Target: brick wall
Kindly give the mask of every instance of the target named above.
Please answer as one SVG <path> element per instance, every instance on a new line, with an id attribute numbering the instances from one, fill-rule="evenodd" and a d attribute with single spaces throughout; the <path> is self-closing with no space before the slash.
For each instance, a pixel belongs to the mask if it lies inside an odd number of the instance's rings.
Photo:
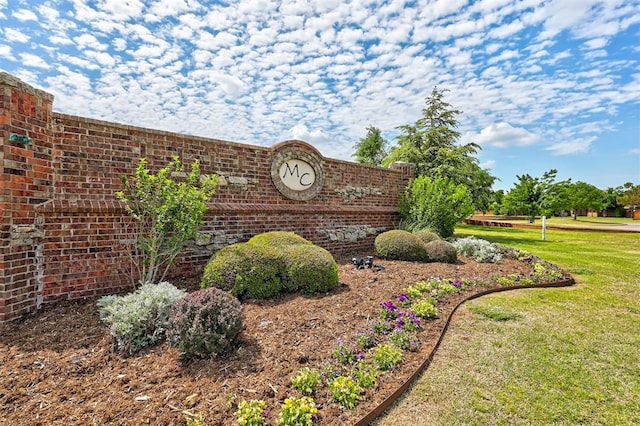
<path id="1" fill-rule="evenodd" d="M 268 148 L 141 128 L 52 112 L 53 96 L 33 88 L 9 74 L 0 73 L 0 217 L 0 321 L 5 321 L 35 310 L 40 305 L 58 300 L 121 292 L 130 288 L 131 267 L 130 256 L 131 247 L 130 220 L 113 194 L 122 189 L 120 175 L 132 175 L 140 157 L 147 158 L 152 171 L 163 167 L 177 154 L 185 164 L 198 159 L 203 173 L 219 175 L 219 185 L 207 212 L 203 229 L 171 271 L 174 276 L 199 274 L 213 252 L 228 244 L 245 241 L 255 234 L 271 230 L 291 230 L 335 253 L 371 251 L 375 235 L 393 227 L 398 220 L 397 201 L 413 171 L 412 165 L 396 165 L 395 169 L 384 169 L 324 158 L 311 146 L 301 141 L 288 141 Z M 311 200 L 299 201 L 285 197 L 272 182 L 270 167 L 275 152 L 284 146 L 320 158 L 324 179 L 320 192 Z"/>

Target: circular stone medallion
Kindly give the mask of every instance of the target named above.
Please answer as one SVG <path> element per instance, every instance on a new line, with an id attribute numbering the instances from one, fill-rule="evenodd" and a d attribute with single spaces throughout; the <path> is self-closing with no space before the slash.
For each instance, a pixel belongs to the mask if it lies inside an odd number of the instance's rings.
<path id="1" fill-rule="evenodd" d="M 311 147 L 306 144 L 290 143 L 292 144 L 285 143 L 277 148 L 272 157 L 271 172 L 272 181 L 280 193 L 286 197 L 291 199 L 305 201 L 312 199 L 321 191 L 323 183 L 323 174 L 320 155 L 312 151 Z"/>

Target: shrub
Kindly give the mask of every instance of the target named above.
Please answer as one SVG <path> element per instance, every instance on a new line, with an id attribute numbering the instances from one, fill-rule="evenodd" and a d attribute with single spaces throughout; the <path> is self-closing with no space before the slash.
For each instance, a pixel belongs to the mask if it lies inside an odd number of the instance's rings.
<path id="1" fill-rule="evenodd" d="M 315 403 L 312 398 L 306 397 L 300 398 L 286 398 L 279 415 L 279 421 L 282 426 L 309 426 L 313 425 L 314 417 L 318 410 L 317 409 Z"/>
<path id="2" fill-rule="evenodd" d="M 322 382 L 322 376 L 321 372 L 315 369 L 304 368 L 295 376 L 291 379 L 293 387 L 300 391 L 304 395 L 312 395 L 315 393 L 317 386 Z"/>
<path id="3" fill-rule="evenodd" d="M 193 292 L 177 302 L 172 310 L 167 334 L 170 345 L 180 350 L 185 357 L 199 356 L 208 356 L 220 353 L 234 340 L 243 327 L 242 306 L 238 300 L 228 293 L 216 288 L 210 288 Z"/>
<path id="4" fill-rule="evenodd" d="M 408 208 L 408 215 L 407 219 L 414 223 L 420 224 L 422 228 L 427 228 L 431 229 L 443 238 L 447 238 L 453 235 L 456 223 L 473 213 L 474 209 L 472 197 L 467 187 L 463 185 L 457 185 L 449 179 L 441 177 L 432 178 L 425 176 L 419 176 L 413 180 L 406 193 Z"/>
<path id="5" fill-rule="evenodd" d="M 382 344 L 384 345 L 377 346 L 374 350 L 374 361 L 378 369 L 383 371 L 392 369 L 393 368 L 402 362 L 403 357 L 402 350 L 391 344 Z"/>
<path id="6" fill-rule="evenodd" d="M 239 298 L 252 298 L 261 299 L 271 297 L 279 293 L 283 287 L 283 277 L 285 266 L 282 259 L 274 248 L 266 246 L 241 243 L 227 246 L 218 251 L 206 265 L 201 282 L 201 289 L 215 287 L 228 292 Z"/>
<path id="7" fill-rule="evenodd" d="M 311 242 L 292 232 L 278 231 L 271 231 L 255 235 L 246 243 L 256 245 L 264 245 L 272 247 L 281 248 L 293 245 L 312 245 Z"/>
<path id="8" fill-rule="evenodd" d="M 379 234 L 375 239 L 375 251 L 377 256 L 384 259 L 393 260 L 418 261 L 424 261 L 428 259 L 422 241 L 416 236 L 410 232 L 399 230 L 392 230 Z"/>
<path id="9" fill-rule="evenodd" d="M 426 230 L 419 230 L 414 232 L 414 236 L 415 235 L 425 244 L 435 240 L 440 240 L 441 238 L 436 233 Z"/>
<path id="10" fill-rule="evenodd" d="M 146 283 L 141 286 L 133 293 L 123 296 L 105 296 L 98 301 L 101 319 L 110 325 L 110 331 L 113 336 L 115 349 L 124 354 L 133 354 L 148 346 L 152 345 L 164 339 L 172 307 L 175 303 L 186 295 L 185 291 L 178 289 L 167 281 L 156 284 Z"/>
<path id="11" fill-rule="evenodd" d="M 456 249 L 454 245 L 446 241 L 442 240 L 434 240 L 424 246 L 425 251 L 428 258 L 431 262 L 454 263 L 457 261 L 457 253 Z"/>
<path id="12" fill-rule="evenodd" d="M 502 259 L 502 255 L 499 247 L 496 245 L 482 239 L 478 239 L 473 236 L 458 239 L 453 242 L 458 254 L 474 259 L 478 262 L 491 263 L 499 263 Z"/>
<path id="13" fill-rule="evenodd" d="M 358 384 L 350 377 L 342 376 L 337 377 L 329 384 L 329 388 L 332 394 L 332 399 L 342 405 L 346 408 L 351 409 L 355 408 L 355 407 L 362 398 L 361 396 L 362 390 Z"/>
<path id="14" fill-rule="evenodd" d="M 242 426 L 259 426 L 266 425 L 266 403 L 262 400 L 252 400 L 248 401 L 241 401 L 236 412 L 237 419 L 237 423 Z"/>
<path id="15" fill-rule="evenodd" d="M 296 244 L 288 247 L 285 252 L 286 258 L 286 278 L 285 280 L 287 289 L 292 290 L 299 290 L 304 293 L 309 294 L 320 292 L 327 292 L 338 286 L 338 269 L 336 261 L 328 251 L 316 245 L 310 245 Z"/>
<path id="16" fill-rule="evenodd" d="M 207 207 L 207 202 L 214 194 L 217 183 L 217 176 L 205 176 L 200 174 L 199 165 L 197 159 L 191 166 L 191 173 L 185 174 L 185 169 L 178 156 L 174 156 L 171 162 L 154 176 L 147 168 L 146 159 L 140 158 L 134 177 L 121 176 L 124 190 L 116 194 L 118 200 L 124 202 L 127 213 L 132 216 L 134 229 L 132 234 L 137 236 L 138 242 L 135 253 L 132 257 L 133 267 L 139 275 L 141 282 L 151 282 L 162 281 L 178 255 L 183 251 L 185 242 L 195 237 L 202 224 L 202 219 Z M 174 174 L 184 174 L 187 178 L 180 180 L 174 180 Z"/>

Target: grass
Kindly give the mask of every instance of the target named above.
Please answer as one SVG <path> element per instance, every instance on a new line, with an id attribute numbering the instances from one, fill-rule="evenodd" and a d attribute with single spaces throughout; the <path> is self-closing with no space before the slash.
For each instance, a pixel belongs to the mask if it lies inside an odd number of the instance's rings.
<path id="1" fill-rule="evenodd" d="M 488 296 L 466 303 L 447 334 L 431 366 L 377 425 L 421 424 L 517 425 L 544 424 L 640 425 L 640 234 L 622 234 L 570 231 L 548 231 L 546 241 L 541 241 L 539 230 L 459 226 L 458 235 L 471 235 L 526 250 L 571 271 L 577 282 L 575 287 L 554 289 L 527 289 Z M 497 321 L 486 313 L 493 310 L 520 315 L 512 321 Z"/>
<path id="2" fill-rule="evenodd" d="M 640 221 L 631 218 L 613 217 L 594 217 L 580 216 L 575 220 L 571 216 L 567 217 L 552 217 L 545 219 L 548 225 L 582 226 L 587 225 L 606 228 L 608 226 L 613 226 L 630 225 L 635 224 L 640 225 Z M 525 219 L 515 219 L 513 220 L 509 219 L 508 222 L 527 224 L 529 224 L 529 220 Z M 541 217 L 537 217 L 534 224 L 541 225 Z M 491 215 L 486 217 L 490 219 Z"/>

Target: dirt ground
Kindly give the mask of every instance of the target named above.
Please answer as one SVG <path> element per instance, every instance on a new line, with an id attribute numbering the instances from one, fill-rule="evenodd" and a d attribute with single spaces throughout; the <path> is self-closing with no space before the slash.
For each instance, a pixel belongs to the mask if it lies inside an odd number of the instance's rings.
<path id="1" fill-rule="evenodd" d="M 241 400 L 260 399 L 267 402 L 269 424 L 276 424 L 279 410 L 286 396 L 301 396 L 291 385 L 291 377 L 304 367 L 322 368 L 330 359 L 337 338 L 354 341 L 357 332 L 364 329 L 368 321 L 376 317 L 381 302 L 395 299 L 404 287 L 434 277 L 453 279 L 464 278 L 489 282 L 496 276 L 531 272 L 530 266 L 505 257 L 501 264 L 483 264 L 461 257 L 458 264 L 420 263 L 393 261 L 376 261 L 384 270 L 356 269 L 347 258 L 339 259 L 339 287 L 328 294 L 310 296 L 286 295 L 269 301 L 249 301 L 244 304 L 245 326 L 236 344 L 224 355 L 213 359 L 184 361 L 177 351 L 164 344 L 151 348 L 137 356 L 124 358 L 114 353 L 107 327 L 100 322 L 95 299 L 63 302 L 45 308 L 35 314 L 15 322 L 0 324 L 0 423 L 4 425 L 185 425 L 187 416 L 198 413 L 203 416 L 206 425 L 235 425 L 235 412 Z M 354 409 L 348 410 L 333 402 L 326 386 L 314 398 L 319 410 L 316 423 L 323 425 L 353 424 L 377 406 L 410 376 L 428 355 L 438 338 L 450 311 L 461 298 L 488 287 L 468 289 L 438 304 L 441 318 L 424 322 L 418 334 L 420 349 L 416 352 L 406 352 L 403 364 L 391 372 L 381 374 L 374 389 L 366 391 L 366 399 Z M 192 290 L 198 287 L 198 278 L 174 280 L 176 286 Z"/>

